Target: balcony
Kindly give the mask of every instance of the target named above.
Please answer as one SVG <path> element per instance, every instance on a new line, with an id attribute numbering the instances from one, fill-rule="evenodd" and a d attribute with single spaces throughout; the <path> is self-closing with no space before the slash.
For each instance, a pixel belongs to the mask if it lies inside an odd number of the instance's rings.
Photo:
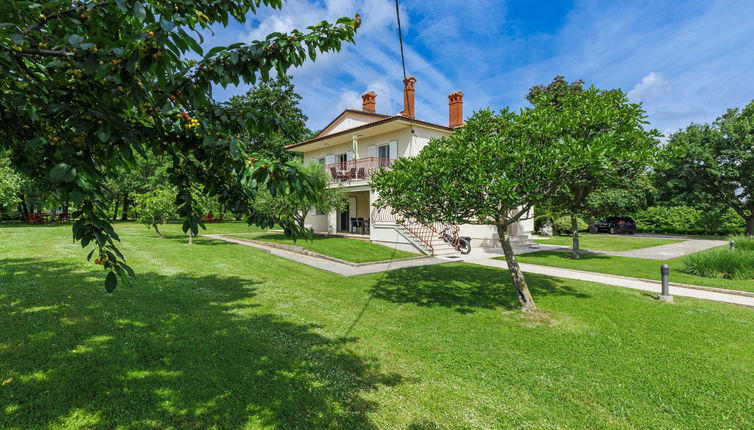
<path id="1" fill-rule="evenodd" d="M 324 165 L 326 172 L 331 176 L 333 183 L 350 183 L 354 181 L 368 181 L 374 173 L 383 168 L 388 168 L 394 163 L 395 159 L 390 158 L 372 157 L 356 159 Z"/>

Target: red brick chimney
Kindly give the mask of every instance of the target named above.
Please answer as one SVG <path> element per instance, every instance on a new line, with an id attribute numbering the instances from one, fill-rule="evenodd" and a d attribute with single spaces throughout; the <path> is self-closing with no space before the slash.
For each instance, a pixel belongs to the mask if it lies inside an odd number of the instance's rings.
<path id="1" fill-rule="evenodd" d="M 362 95 L 362 110 L 370 112 L 376 112 L 376 100 L 377 94 L 373 90 Z"/>
<path id="2" fill-rule="evenodd" d="M 415 118 L 415 113 L 414 94 L 415 90 L 414 86 L 416 82 L 415 76 L 410 76 L 406 79 L 404 79 L 404 109 L 401 113 L 401 115 L 413 119 Z"/>
<path id="3" fill-rule="evenodd" d="M 452 93 L 448 96 L 449 102 L 449 127 L 454 128 L 459 127 L 463 125 L 463 98 L 464 94 L 460 91 Z"/>

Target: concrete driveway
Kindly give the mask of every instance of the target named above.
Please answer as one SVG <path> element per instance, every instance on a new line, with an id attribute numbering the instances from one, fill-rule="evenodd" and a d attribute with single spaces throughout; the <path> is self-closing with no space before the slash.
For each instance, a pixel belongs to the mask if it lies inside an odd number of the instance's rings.
<path id="1" fill-rule="evenodd" d="M 693 253 L 720 246 L 728 244 L 726 240 L 689 239 L 682 242 L 626 251 L 614 252 L 600 251 L 595 253 L 618 256 L 660 260 L 669 260 Z"/>
<path id="2" fill-rule="evenodd" d="M 582 253 L 587 253 L 657 260 L 669 260 L 693 253 L 728 244 L 725 240 L 696 239 L 687 237 L 652 235 L 652 237 L 665 238 L 683 239 L 683 242 L 663 245 L 627 251 L 595 251 L 582 249 Z M 468 255 L 452 254 L 446 257 L 439 258 L 452 261 L 475 261 L 499 257 L 504 255 L 501 248 L 482 248 L 474 247 L 472 242 L 472 252 Z M 540 251 L 551 251 L 570 252 L 570 247 L 555 245 L 540 244 L 538 248 L 531 247 L 515 249 L 516 255 Z"/>

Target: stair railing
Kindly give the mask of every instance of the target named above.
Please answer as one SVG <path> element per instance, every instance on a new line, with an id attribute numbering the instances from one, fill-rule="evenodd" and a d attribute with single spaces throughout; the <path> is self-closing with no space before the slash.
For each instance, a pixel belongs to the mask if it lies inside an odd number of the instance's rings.
<path id="1" fill-rule="evenodd" d="M 433 242 L 435 238 L 442 240 L 440 233 L 446 230 L 451 236 L 454 242 L 457 242 L 459 229 L 457 225 L 445 222 L 434 222 L 430 224 L 424 224 L 411 217 L 402 216 L 393 212 L 392 208 L 373 209 L 371 215 L 372 223 L 394 223 L 399 225 L 430 251 L 430 255 L 434 255 L 435 251 Z"/>

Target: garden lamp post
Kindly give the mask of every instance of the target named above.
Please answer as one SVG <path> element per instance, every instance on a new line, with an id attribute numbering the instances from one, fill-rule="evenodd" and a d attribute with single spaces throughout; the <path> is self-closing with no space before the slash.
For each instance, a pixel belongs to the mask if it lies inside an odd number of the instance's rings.
<path id="1" fill-rule="evenodd" d="M 663 301 L 669 303 L 673 303 L 673 297 L 669 293 L 669 267 L 666 263 L 661 266 L 661 281 L 662 283 L 661 294 L 658 298 Z"/>

